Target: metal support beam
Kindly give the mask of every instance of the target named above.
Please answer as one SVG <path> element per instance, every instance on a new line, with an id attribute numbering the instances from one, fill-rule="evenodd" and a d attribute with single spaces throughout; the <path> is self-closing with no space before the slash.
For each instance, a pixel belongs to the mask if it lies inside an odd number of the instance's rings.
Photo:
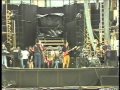
<path id="1" fill-rule="evenodd" d="M 103 14 L 104 16 L 103 12 L 104 13 L 103 9 L 104 11 L 103 7 L 104 9 L 103 4 L 104 3 L 100 3 L 100 18 L 99 31 L 99 42 L 102 43 L 103 43 L 103 29 L 102 29 L 104 25 L 103 26 L 104 22 L 103 21 L 104 17 Z"/>
<path id="2" fill-rule="evenodd" d="M 84 5 L 85 13 L 85 17 L 86 21 L 87 31 L 89 35 L 91 44 L 92 44 L 93 49 L 94 51 L 96 47 L 95 46 L 94 41 L 94 37 L 91 25 L 90 15 L 88 3 L 89 3 L 89 0 L 84 0 Z"/>
<path id="3" fill-rule="evenodd" d="M 6 31 L 8 34 L 8 30 L 7 23 L 8 23 L 7 18 L 7 0 L 5 0 L 6 10 Z M 7 33 L 7 37 L 8 39 L 8 35 Z"/>
<path id="4" fill-rule="evenodd" d="M 110 41 L 110 36 L 109 23 L 109 0 L 104 0 L 104 37 L 105 35 L 104 39 L 108 41 Z"/>
<path id="5" fill-rule="evenodd" d="M 118 27 L 119 23 L 119 0 L 117 0 L 117 14 L 118 12 L 117 19 L 117 24 L 116 24 Z"/>
<path id="6" fill-rule="evenodd" d="M 45 0 L 45 7 L 47 7 L 47 0 Z"/>
<path id="7" fill-rule="evenodd" d="M 13 43 L 13 47 L 16 47 L 16 31 L 15 24 L 15 20 L 13 20 L 13 24 L 14 28 L 13 26 L 14 32 Z"/>

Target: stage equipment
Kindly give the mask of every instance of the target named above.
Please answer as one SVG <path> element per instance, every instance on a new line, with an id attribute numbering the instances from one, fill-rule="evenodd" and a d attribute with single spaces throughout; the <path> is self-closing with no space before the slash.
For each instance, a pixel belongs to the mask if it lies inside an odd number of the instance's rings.
<path id="1" fill-rule="evenodd" d="M 115 50 L 111 50 L 110 52 L 110 56 L 108 62 L 108 66 L 112 66 L 117 67 L 118 66 L 118 62 L 119 62 L 117 58 L 118 58 L 117 55 L 117 51 Z"/>
<path id="2" fill-rule="evenodd" d="M 30 45 L 33 46 L 35 42 L 37 29 L 37 22 L 38 24 L 36 15 L 37 13 L 37 6 L 35 5 L 21 4 L 19 6 L 18 12 L 19 10 L 18 14 L 19 12 L 19 23 L 18 21 L 19 26 L 18 33 L 17 32 L 18 36 L 17 37 L 19 41 L 19 46 L 23 48 L 30 46 Z"/>
<path id="3" fill-rule="evenodd" d="M 62 50 L 62 45 L 59 45 L 60 43 L 59 40 L 47 40 L 45 43 L 44 40 L 40 40 L 43 44 L 45 48 L 44 54 L 45 58 L 45 62 L 48 68 L 53 68 L 54 66 L 55 61 L 56 59 L 55 60 L 56 56 L 59 58 L 60 62 L 59 64 L 61 64 L 63 59 Z M 57 43 L 58 41 L 59 43 L 59 44 Z M 62 41 L 61 44 L 63 43 L 64 44 Z M 54 41 L 55 41 L 55 42 L 54 43 Z M 60 65 L 59 66 L 60 68 Z"/>
<path id="4" fill-rule="evenodd" d="M 6 45 L 9 50 L 11 47 L 16 47 L 16 31 L 15 22 L 15 18 L 14 11 L 16 11 L 12 9 L 14 6 L 14 4 L 12 8 L 12 5 L 8 4 L 8 0 L 6 0 L 5 3 L 6 4 L 2 6 L 4 6 L 3 9 L 3 13 L 2 18 L 3 18 L 2 22 L 3 20 L 2 25 L 2 34 L 5 34 L 5 38 L 3 35 L 3 39 L 4 37 L 7 42 L 5 43 L 8 45 Z"/>
<path id="5" fill-rule="evenodd" d="M 89 67 L 89 61 L 87 57 L 82 57 L 84 58 L 80 58 L 80 61 L 79 66 L 82 67 Z"/>
<path id="6" fill-rule="evenodd" d="M 98 57 L 88 57 L 89 63 L 89 67 L 97 67 L 101 66 L 101 63 Z"/>
<path id="7" fill-rule="evenodd" d="M 14 23 L 15 24 L 14 21 L 12 20 L 12 17 L 13 17 L 13 12 L 11 10 L 7 10 L 7 9 L 6 10 L 8 11 L 6 12 L 6 29 L 7 29 L 7 42 L 10 45 L 10 47 L 13 47 L 13 46 L 16 47 L 16 44 L 14 45 L 14 44 L 16 42 L 15 39 L 14 39 L 15 37 L 14 36 L 16 35 L 14 33 L 15 33 L 15 28 L 12 27 L 15 27 Z M 6 5 L 7 6 L 7 5 Z M 6 8 L 7 8 L 7 7 Z"/>

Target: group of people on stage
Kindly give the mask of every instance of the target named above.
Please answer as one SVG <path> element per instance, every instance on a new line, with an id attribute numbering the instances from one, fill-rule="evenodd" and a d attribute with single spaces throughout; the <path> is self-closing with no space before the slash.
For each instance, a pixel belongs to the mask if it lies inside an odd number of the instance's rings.
<path id="1" fill-rule="evenodd" d="M 7 51 L 7 47 L 6 49 L 5 44 L 2 45 L 2 65 L 5 65 L 7 67 L 14 67 L 29 68 L 46 68 L 44 67 L 51 68 L 69 68 L 70 58 L 69 53 L 66 51 L 69 49 L 68 44 L 68 42 L 66 42 L 62 49 L 62 53 L 54 53 L 53 51 L 53 55 L 51 50 L 50 53 L 45 54 L 46 50 L 46 47 L 42 44 L 40 40 L 36 40 L 36 42 L 34 46 L 32 48 L 31 46 L 28 48 L 26 48 L 23 50 L 22 51 L 20 47 L 15 48 L 11 48 L 8 54 L 4 54 L 7 53 L 4 51 Z"/>
<path id="2" fill-rule="evenodd" d="M 53 52 L 53 55 L 51 50 L 49 55 L 48 52 L 46 55 L 45 52 L 47 51 L 45 46 L 42 44 L 40 40 L 36 40 L 36 42 L 34 46 L 33 47 L 29 46 L 29 48 L 25 48 L 25 50 L 21 50 L 21 48 L 19 47 L 15 48 L 11 48 L 10 53 L 9 51 L 10 55 L 10 56 L 8 54 L 8 56 L 4 53 L 9 53 L 5 51 L 7 51 L 7 49 L 3 43 L 2 48 L 2 64 L 6 66 L 7 68 L 8 66 L 8 65 L 7 61 L 9 62 L 9 66 L 12 67 L 31 68 L 46 68 L 44 67 L 51 68 L 69 68 L 70 66 L 70 55 L 69 53 L 70 51 L 79 49 L 81 47 L 75 46 L 74 48 L 70 49 L 69 46 L 68 42 L 65 42 L 63 47 L 62 48 L 62 52 L 57 54 Z M 107 43 L 105 43 L 104 47 L 103 45 L 103 50 L 105 54 L 104 57 L 104 63 L 108 63 L 107 62 L 110 56 L 110 52 L 109 51 L 111 50 L 111 46 Z M 7 58 L 7 57 L 11 57 L 10 58 L 8 61 Z M 81 60 L 80 59 L 79 57 L 77 61 Z M 77 62 L 76 64 L 78 66 L 79 66 Z M 79 53 L 80 55 L 80 52 Z"/>

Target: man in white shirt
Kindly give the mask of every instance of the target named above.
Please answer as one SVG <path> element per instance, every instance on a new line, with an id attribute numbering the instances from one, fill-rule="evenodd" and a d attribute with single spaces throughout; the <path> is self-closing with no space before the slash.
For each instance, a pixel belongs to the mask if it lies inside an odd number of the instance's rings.
<path id="1" fill-rule="evenodd" d="M 23 62 L 24 66 L 24 68 L 25 68 L 29 67 L 27 65 L 29 54 L 28 49 L 27 51 L 27 47 L 26 49 L 21 51 L 22 55 Z"/>

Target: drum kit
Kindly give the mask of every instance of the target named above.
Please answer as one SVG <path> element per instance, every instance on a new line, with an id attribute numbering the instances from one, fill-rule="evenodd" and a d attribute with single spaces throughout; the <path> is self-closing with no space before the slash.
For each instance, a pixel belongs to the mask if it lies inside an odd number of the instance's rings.
<path id="1" fill-rule="evenodd" d="M 87 67 L 94 67 L 101 66 L 101 63 L 98 57 L 98 56 L 100 53 L 97 52 L 96 54 L 98 55 L 93 55 L 95 54 L 91 55 L 93 54 L 91 53 L 90 52 L 88 49 L 84 49 L 84 47 L 80 56 L 81 57 L 82 57 L 84 61 L 81 62 L 88 62 L 87 63 Z M 85 64 L 84 66 L 86 66 L 86 63 Z"/>
<path id="2" fill-rule="evenodd" d="M 83 58 L 82 63 L 83 64 L 88 64 L 86 65 L 82 65 L 85 66 L 90 67 L 94 67 L 101 66 L 101 63 L 98 57 L 96 56 L 90 56 L 89 52 L 90 54 L 89 50 L 85 49 L 80 53 L 80 57 Z M 55 61 L 55 57 L 58 57 L 60 61 L 61 64 L 63 60 L 63 55 L 61 50 L 59 49 L 54 49 L 50 48 L 45 51 L 46 60 L 47 62 L 45 63 L 52 63 L 52 65 Z M 85 60 L 84 61 L 84 59 L 85 59 Z"/>
<path id="3" fill-rule="evenodd" d="M 89 67 L 96 67 L 101 66 L 101 63 L 98 57 L 89 57 L 88 59 L 89 63 Z"/>
<path id="4" fill-rule="evenodd" d="M 54 48 L 56 47 L 50 47 L 52 48 L 48 47 L 46 51 L 45 50 L 44 55 L 46 58 L 45 63 L 47 63 L 48 67 L 52 67 L 54 65 L 56 57 L 58 57 L 60 61 L 60 64 L 62 62 L 63 58 L 63 56 L 61 52 L 63 52 L 59 49 L 57 48 L 59 47 Z"/>

